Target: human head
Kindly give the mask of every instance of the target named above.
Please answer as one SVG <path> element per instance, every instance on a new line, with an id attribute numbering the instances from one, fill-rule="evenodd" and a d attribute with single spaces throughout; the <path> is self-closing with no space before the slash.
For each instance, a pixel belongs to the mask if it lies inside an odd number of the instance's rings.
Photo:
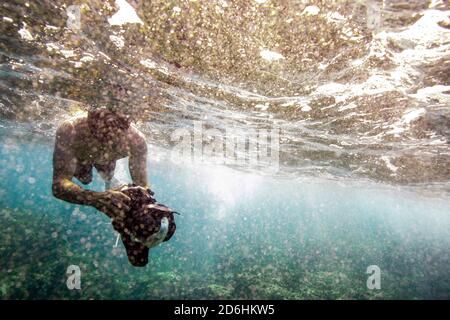
<path id="1" fill-rule="evenodd" d="M 93 107 L 88 111 L 87 122 L 92 135 L 98 140 L 104 143 L 110 143 L 112 144 L 121 138 L 126 132 L 130 126 L 131 122 L 130 117 L 124 114 L 119 111 L 112 108 L 102 107 Z"/>

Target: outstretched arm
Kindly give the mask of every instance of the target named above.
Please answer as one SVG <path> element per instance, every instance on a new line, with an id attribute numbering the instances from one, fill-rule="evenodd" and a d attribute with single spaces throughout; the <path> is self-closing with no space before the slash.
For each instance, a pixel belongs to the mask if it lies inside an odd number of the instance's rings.
<path id="1" fill-rule="evenodd" d="M 130 146 L 129 167 L 130 173 L 133 183 L 139 186 L 146 188 L 150 187 L 148 182 L 147 173 L 147 154 L 148 150 L 144 135 L 136 128 L 133 125 L 130 129 L 130 142 L 131 142 Z"/>
<path id="2" fill-rule="evenodd" d="M 96 197 L 96 193 L 82 188 L 71 181 L 76 167 L 77 161 L 70 149 L 74 133 L 73 125 L 69 122 L 64 122 L 59 127 L 56 132 L 55 147 L 53 157 L 53 176 L 52 191 L 54 196 L 62 200 L 77 204 L 88 205 L 92 205 L 94 200 Z"/>

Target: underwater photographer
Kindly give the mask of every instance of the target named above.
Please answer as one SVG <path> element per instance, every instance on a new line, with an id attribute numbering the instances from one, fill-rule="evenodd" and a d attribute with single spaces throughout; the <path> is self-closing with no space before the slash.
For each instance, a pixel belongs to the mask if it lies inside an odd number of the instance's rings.
<path id="1" fill-rule="evenodd" d="M 52 191 L 54 196 L 62 200 L 72 203 L 91 206 L 111 217 L 115 229 L 122 237 L 130 263 L 135 266 L 145 266 L 148 262 L 148 249 L 168 240 L 175 230 L 175 226 L 172 211 L 167 207 L 157 204 L 152 191 L 148 188 L 147 171 L 147 147 L 144 136 L 131 122 L 130 117 L 118 110 L 118 103 L 126 98 L 127 93 L 123 86 L 108 84 L 107 88 L 111 96 L 111 107 L 99 106 L 91 107 L 86 116 L 80 116 L 63 122 L 57 129 L 53 159 L 53 176 Z M 133 185 L 113 189 L 114 175 L 116 161 L 129 156 L 129 169 Z M 105 192 L 87 190 L 72 182 L 72 178 L 77 178 L 82 184 L 89 184 L 92 180 L 94 166 L 105 182 Z M 135 235 L 140 231 L 145 231 L 139 236 Z M 170 229 L 170 236 L 166 236 Z"/>

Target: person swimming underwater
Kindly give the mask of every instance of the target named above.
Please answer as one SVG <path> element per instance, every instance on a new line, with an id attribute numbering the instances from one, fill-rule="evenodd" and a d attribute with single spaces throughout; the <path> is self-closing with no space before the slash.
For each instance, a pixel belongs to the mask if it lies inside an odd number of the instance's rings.
<path id="1" fill-rule="evenodd" d="M 133 125 L 128 117 L 117 111 L 103 107 L 90 110 L 86 116 L 65 121 L 57 127 L 53 161 L 53 176 L 52 191 L 54 196 L 62 200 L 77 204 L 92 206 L 107 214 L 110 218 L 114 218 L 129 207 L 131 199 L 122 192 L 110 189 L 117 159 L 129 157 L 129 169 L 133 184 L 145 188 L 149 187 L 147 176 L 147 145 L 143 134 Z M 99 192 L 87 190 L 72 182 L 72 178 L 77 178 L 82 184 L 89 184 L 92 180 L 94 166 L 105 181 L 105 192 Z"/>
<path id="2" fill-rule="evenodd" d="M 147 146 L 144 135 L 133 125 L 130 118 L 115 108 L 99 107 L 89 109 L 87 116 L 83 116 L 62 122 L 57 129 L 53 157 L 53 173 L 52 192 L 55 197 L 71 203 L 91 206 L 106 214 L 112 219 L 114 228 L 121 234 L 126 248 L 129 260 L 133 265 L 142 266 L 147 263 L 148 247 L 143 243 L 136 242 L 121 230 L 118 226 L 132 206 L 132 199 L 120 189 L 111 189 L 111 182 L 113 178 L 117 159 L 118 160 L 129 156 L 129 169 L 134 187 L 150 192 L 147 176 Z M 73 182 L 73 178 L 77 179 L 83 184 L 89 184 L 92 180 L 94 166 L 105 181 L 105 191 L 101 192 L 88 190 Z M 120 86 L 116 86 L 114 91 L 115 99 L 121 99 L 126 94 Z"/>

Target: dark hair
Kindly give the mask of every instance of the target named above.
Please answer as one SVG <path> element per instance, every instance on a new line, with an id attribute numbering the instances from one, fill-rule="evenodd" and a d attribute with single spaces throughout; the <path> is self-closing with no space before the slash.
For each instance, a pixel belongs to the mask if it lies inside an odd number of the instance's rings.
<path id="1" fill-rule="evenodd" d="M 101 119 L 105 114 L 105 110 L 110 116 L 111 114 L 114 118 L 109 121 L 111 126 L 119 128 L 125 130 L 129 128 L 131 123 L 131 118 L 130 116 L 120 112 L 117 108 L 113 107 L 103 107 L 91 106 L 88 111 L 88 117 L 90 120 L 95 122 Z"/>

